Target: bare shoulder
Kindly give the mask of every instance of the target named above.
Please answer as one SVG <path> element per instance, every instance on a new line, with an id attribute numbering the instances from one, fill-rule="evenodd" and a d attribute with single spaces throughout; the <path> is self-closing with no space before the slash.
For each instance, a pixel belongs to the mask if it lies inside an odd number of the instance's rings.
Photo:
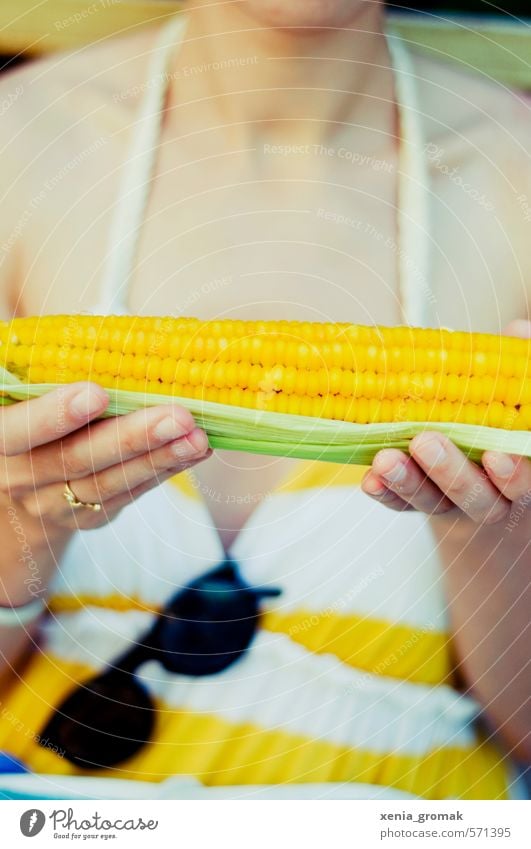
<path id="1" fill-rule="evenodd" d="M 531 174 L 531 159 L 528 154 L 531 138 L 531 95 L 511 88 L 485 75 L 464 68 L 455 63 L 436 61 L 426 56 L 415 54 L 415 63 L 419 81 L 421 106 L 427 124 L 429 141 L 447 146 L 449 150 L 463 151 L 467 146 L 470 156 L 474 150 L 480 155 L 502 157 L 509 166 L 507 158 L 509 153 L 516 158 L 512 164 L 526 165 Z"/>
<path id="2" fill-rule="evenodd" d="M 58 255 L 61 243 L 47 238 L 56 226 L 74 243 L 89 223 L 103 214 L 109 199 L 117 190 L 118 168 L 133 130 L 159 28 L 149 28 L 131 37 L 120 37 L 75 52 L 60 54 L 32 61 L 0 79 L 0 309 L 5 310 L 5 292 L 15 301 L 23 282 L 27 293 L 33 291 L 26 271 L 38 256 L 41 279 L 44 275 L 43 243 L 50 245 L 48 265 L 52 268 L 54 257 Z"/>
<path id="3" fill-rule="evenodd" d="M 116 136 L 128 125 L 136 107 L 158 29 L 151 28 L 130 37 L 117 38 L 71 53 L 57 54 L 30 62 L 19 69 L 4 75 L 0 81 L 0 156 L 3 164 L 1 180 L 14 185 L 14 175 L 21 176 L 17 184 L 22 192 L 23 174 L 31 175 L 34 180 L 42 167 L 53 168 L 53 159 L 64 159 L 101 135 Z"/>
<path id="4" fill-rule="evenodd" d="M 498 280 L 513 277 L 515 290 L 519 291 L 522 302 L 520 308 L 527 311 L 531 289 L 531 256 L 529 249 L 531 228 L 531 95 L 515 90 L 486 76 L 466 70 L 456 64 L 440 62 L 415 54 L 415 67 L 419 83 L 419 99 L 426 131 L 425 148 L 436 196 L 441 202 L 436 212 L 440 227 L 444 219 L 449 232 L 452 225 L 448 220 L 455 212 L 456 240 L 465 226 L 481 247 L 484 256 L 494 251 L 493 263 L 504 264 L 505 274 L 501 278 L 501 269 L 497 270 Z M 523 300 L 521 292 L 528 292 Z M 445 216 L 443 207 L 450 213 Z"/>
<path id="5" fill-rule="evenodd" d="M 80 104 L 85 95 L 97 94 L 101 97 L 112 99 L 113 94 L 119 94 L 124 86 L 131 85 L 145 70 L 159 29 L 151 27 L 142 30 L 136 34 L 128 37 L 116 37 L 75 51 L 55 54 L 31 61 L 18 69 L 7 73 L 0 80 L 0 89 L 4 97 L 11 90 L 22 87 L 26 96 L 21 103 L 27 112 L 40 101 L 44 100 L 47 105 L 63 102 L 68 105 Z"/>

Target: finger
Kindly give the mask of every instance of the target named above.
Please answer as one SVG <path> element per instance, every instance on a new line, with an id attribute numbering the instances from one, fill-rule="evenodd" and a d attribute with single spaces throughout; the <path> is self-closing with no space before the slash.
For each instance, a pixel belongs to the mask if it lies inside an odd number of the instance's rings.
<path id="1" fill-rule="evenodd" d="M 11 477 L 12 487 L 16 479 L 33 481 L 36 487 L 63 480 L 75 480 L 86 477 L 90 474 L 143 455 L 190 433 L 194 428 L 193 416 L 184 408 L 176 405 L 147 408 L 122 416 L 95 423 L 70 435 L 59 443 L 43 446 L 34 450 L 30 456 L 17 458 L 16 468 L 12 470 Z"/>
<path id="2" fill-rule="evenodd" d="M 524 502 L 531 503 L 531 461 L 521 457 L 495 452 L 485 452 L 482 459 L 483 465 L 490 479 L 496 488 L 511 502 Z"/>
<path id="3" fill-rule="evenodd" d="M 9 456 L 21 454 L 39 446 L 55 441 L 80 428 L 102 413 L 108 405 L 108 397 L 104 390 L 95 384 L 85 383 L 76 383 L 61 387 L 39 398 L 0 408 L 0 453 Z"/>
<path id="4" fill-rule="evenodd" d="M 404 512 L 415 508 L 403 501 L 399 496 L 388 489 L 384 481 L 380 478 L 371 470 L 365 475 L 361 485 L 363 492 L 378 502 L 392 510 L 399 512 Z"/>
<path id="5" fill-rule="evenodd" d="M 98 474 L 106 479 L 97 481 L 97 476 L 77 482 L 74 493 L 77 499 L 88 504 L 100 503 L 102 508 L 98 513 L 83 507 L 73 509 L 63 497 L 63 486 L 52 484 L 28 494 L 22 501 L 24 507 L 30 515 L 67 527 L 94 528 L 104 524 L 138 495 L 160 484 L 165 480 L 206 459 L 212 452 L 208 447 L 204 450 L 206 438 L 202 431 L 197 430 L 179 441 L 179 447 L 175 444 L 163 447 L 143 458 L 136 458 L 120 466 Z M 192 444 L 188 448 L 183 441 L 192 439 Z"/>
<path id="6" fill-rule="evenodd" d="M 103 510 L 107 521 L 111 521 L 120 511 L 143 495 L 162 484 L 166 481 L 180 474 L 202 462 L 210 456 L 213 451 L 209 450 L 204 457 L 180 464 L 178 470 L 171 469 L 159 474 L 156 478 L 152 478 L 129 491 L 125 492 L 109 501 L 104 506 Z"/>
<path id="7" fill-rule="evenodd" d="M 504 332 L 506 335 L 518 337 L 526 339 L 531 339 L 531 322 L 526 320 L 513 320 L 507 327 Z"/>
<path id="8" fill-rule="evenodd" d="M 447 513 L 456 507 L 427 476 L 414 460 L 414 459 L 395 449 L 385 449 L 378 453 L 373 462 L 373 470 L 389 489 L 407 503 L 420 512 L 431 514 Z"/>
<path id="9" fill-rule="evenodd" d="M 151 480 L 157 480 L 160 475 L 168 471 L 179 472 L 184 464 L 204 459 L 209 450 L 208 441 L 205 432 L 195 427 L 190 434 L 160 448 L 77 481 L 74 488 L 77 499 L 84 502 L 98 502 L 104 504 L 116 497 L 133 490 L 137 487 Z"/>
<path id="10" fill-rule="evenodd" d="M 414 459 L 441 491 L 472 520 L 478 523 L 493 524 L 506 518 L 510 511 L 510 504 L 490 481 L 485 471 L 468 460 L 460 450 L 441 434 L 427 431 L 415 436 L 410 445 L 410 451 Z"/>
<path id="11" fill-rule="evenodd" d="M 62 497 L 62 491 L 55 484 L 38 491 L 30 508 L 31 514 L 39 517 L 44 520 L 52 520 L 54 524 L 70 529 L 83 530 L 95 529 L 109 523 L 125 508 L 142 495 L 160 485 L 169 479 L 202 461 L 202 459 L 180 464 L 178 469 L 172 468 L 145 482 L 132 490 L 123 492 L 103 504 L 98 512 L 92 511 L 87 508 L 72 509 Z M 52 509 L 55 513 L 52 519 Z"/>

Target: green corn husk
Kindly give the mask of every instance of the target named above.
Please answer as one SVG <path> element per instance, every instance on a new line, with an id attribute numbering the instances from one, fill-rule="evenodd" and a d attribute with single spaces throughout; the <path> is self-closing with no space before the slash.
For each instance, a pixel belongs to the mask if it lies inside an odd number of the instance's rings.
<path id="1" fill-rule="evenodd" d="M 504 452 L 531 458 L 531 432 L 501 430 L 495 428 L 453 423 L 417 422 L 382 423 L 363 425 L 296 415 L 266 412 L 193 399 L 172 396 L 105 389 L 111 401 L 104 415 L 108 417 L 125 414 L 146 407 L 164 404 L 180 404 L 191 412 L 198 426 L 206 430 L 211 447 L 259 454 L 369 466 L 375 455 L 384 448 L 395 448 L 406 451 L 412 438 L 424 430 L 437 431 L 445 435 L 471 459 L 478 462 L 485 450 Z M 30 384 L 19 381 L 17 377 L 0 367 L 0 404 L 9 404 L 41 396 L 65 384 Z"/>

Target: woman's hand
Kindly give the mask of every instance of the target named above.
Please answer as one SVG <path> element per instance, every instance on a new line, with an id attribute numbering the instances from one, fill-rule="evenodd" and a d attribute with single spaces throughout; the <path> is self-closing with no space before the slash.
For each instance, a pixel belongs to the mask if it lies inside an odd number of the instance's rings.
<path id="1" fill-rule="evenodd" d="M 426 430 L 410 442 L 410 456 L 393 449 L 382 450 L 375 458 L 372 467 L 363 480 L 362 487 L 366 494 L 394 510 L 415 510 L 434 515 L 447 513 L 466 516 L 476 524 L 507 523 L 516 502 L 522 510 L 531 505 L 531 460 L 494 452 L 484 452 L 481 467 L 474 464 L 442 434 Z M 531 323 L 519 321 L 512 324 L 507 330 L 508 334 L 531 338 Z"/>
<path id="2" fill-rule="evenodd" d="M 410 457 L 397 450 L 384 450 L 377 455 L 361 486 L 367 494 L 394 510 L 417 510 L 435 517 L 432 526 L 434 546 L 441 564 L 452 644 L 452 655 L 464 687 L 482 706 L 491 728 L 495 728 L 508 753 L 526 763 L 531 763 L 531 720 L 528 697 L 530 684 L 528 627 L 530 597 L 528 548 L 531 531 L 531 460 L 485 451 L 480 467 L 473 463 L 439 432 L 425 431 L 410 441 Z M 509 329 L 513 334 L 531 338 L 531 323 L 517 321 Z"/>
<path id="3" fill-rule="evenodd" d="M 0 454 L 4 456 L 0 471 L 0 491 L 3 501 L 18 504 L 29 517 L 41 520 L 47 529 L 94 528 L 107 522 L 134 499 L 173 475 L 205 459 L 210 453 L 206 434 L 195 427 L 191 414 L 180 406 L 158 406 L 123 416 L 93 422 L 107 407 L 108 395 L 96 384 L 78 383 L 62 387 L 40 398 L 0 409 Z M 80 508 L 75 511 L 63 496 L 65 481 L 69 481 L 76 498 L 82 502 L 101 503 L 102 509 L 98 512 Z"/>
<path id="4" fill-rule="evenodd" d="M 415 510 L 434 515 L 445 513 L 463 514 L 478 524 L 507 523 L 516 502 L 524 507 L 531 505 L 531 464 L 529 460 L 487 451 L 483 456 L 483 466 L 479 467 L 466 458 L 447 438 L 437 432 L 423 432 L 410 443 L 410 457 L 397 450 L 385 449 L 378 454 L 364 480 L 362 486 L 365 493 L 394 510 Z"/>
<path id="5" fill-rule="evenodd" d="M 96 384 L 79 383 L 65 386 L 38 399 L 0 408 L 0 508 L 0 534 L 2 541 L 0 556 L 0 606 L 22 607 L 35 598 L 45 597 L 62 551 L 75 530 L 95 528 L 111 520 L 131 501 L 168 478 L 208 457 L 210 451 L 205 433 L 196 428 L 189 412 L 179 406 L 160 406 L 101 421 L 94 421 L 108 406 L 108 395 Z M 37 623 L 27 626 L 0 628 L 0 678 L 16 667 L 19 659 L 32 644 Z M 73 508 L 64 498 L 65 481 L 69 481 L 75 497 L 82 502 L 101 503 L 101 509 L 96 512 L 85 507 Z"/>

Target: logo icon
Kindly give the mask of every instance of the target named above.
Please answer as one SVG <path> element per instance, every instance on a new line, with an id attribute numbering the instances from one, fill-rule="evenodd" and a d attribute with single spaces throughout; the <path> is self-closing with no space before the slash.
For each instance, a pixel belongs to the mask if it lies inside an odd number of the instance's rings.
<path id="1" fill-rule="evenodd" d="M 30 809 L 23 813 L 20 819 L 20 828 L 23 835 L 27 837 L 33 837 L 39 834 L 42 830 L 45 824 L 46 818 L 44 813 L 38 809 Z"/>

